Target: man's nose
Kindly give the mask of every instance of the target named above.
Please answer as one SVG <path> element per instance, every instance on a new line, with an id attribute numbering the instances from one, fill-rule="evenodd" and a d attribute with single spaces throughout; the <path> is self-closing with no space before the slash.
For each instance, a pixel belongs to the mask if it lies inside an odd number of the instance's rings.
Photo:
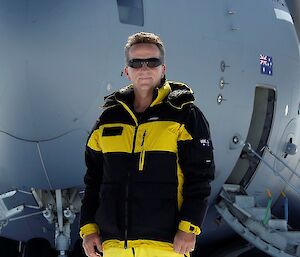
<path id="1" fill-rule="evenodd" d="M 147 62 L 142 62 L 142 66 L 141 69 L 148 69 L 147 63 L 148 64 Z"/>

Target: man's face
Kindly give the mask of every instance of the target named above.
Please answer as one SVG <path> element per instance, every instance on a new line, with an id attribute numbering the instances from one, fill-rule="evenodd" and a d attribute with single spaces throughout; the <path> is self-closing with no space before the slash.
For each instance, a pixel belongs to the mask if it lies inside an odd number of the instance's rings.
<path id="1" fill-rule="evenodd" d="M 134 68 L 126 66 L 124 71 L 129 80 L 133 83 L 134 87 L 139 90 L 149 90 L 150 87 L 152 90 L 155 86 L 159 85 L 161 80 L 165 76 L 166 67 L 164 64 L 154 67 L 150 68 L 144 63 L 143 66 L 139 68 Z M 129 60 L 138 59 L 160 58 L 160 53 L 159 49 L 155 44 L 145 43 L 141 43 L 132 46 L 129 50 Z"/>

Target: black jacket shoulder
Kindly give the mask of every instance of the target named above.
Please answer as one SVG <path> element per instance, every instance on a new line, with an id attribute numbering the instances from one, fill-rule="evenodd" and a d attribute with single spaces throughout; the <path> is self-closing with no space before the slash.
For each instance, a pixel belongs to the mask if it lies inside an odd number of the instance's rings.
<path id="1" fill-rule="evenodd" d="M 186 84 L 178 82 L 168 81 L 169 84 L 171 88 L 171 91 L 168 96 L 166 100 L 171 106 L 177 109 L 181 109 L 187 104 L 193 103 L 195 99 L 193 93 L 193 92 Z"/>

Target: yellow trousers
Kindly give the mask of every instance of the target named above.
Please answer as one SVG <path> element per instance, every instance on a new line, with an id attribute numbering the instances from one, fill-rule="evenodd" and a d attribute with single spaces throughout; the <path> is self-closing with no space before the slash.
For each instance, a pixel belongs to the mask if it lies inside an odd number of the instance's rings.
<path id="1" fill-rule="evenodd" d="M 177 252 L 167 250 L 157 249 L 150 247 L 146 247 L 141 246 L 137 247 L 125 249 L 123 248 L 118 248 L 110 247 L 104 250 L 103 255 L 103 257 L 189 257 L 189 254 L 184 255 L 176 253 Z"/>

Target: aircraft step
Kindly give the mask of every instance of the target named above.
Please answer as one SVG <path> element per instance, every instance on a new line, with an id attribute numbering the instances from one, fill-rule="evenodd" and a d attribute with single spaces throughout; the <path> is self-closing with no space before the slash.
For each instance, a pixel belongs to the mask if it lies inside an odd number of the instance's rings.
<path id="1" fill-rule="evenodd" d="M 220 202 L 216 205 L 217 210 L 226 222 L 241 236 L 249 242 L 269 255 L 276 257 L 300 257 L 300 231 L 293 231 L 289 230 L 286 220 L 273 218 L 271 213 L 270 208 L 258 207 L 255 202 L 255 198 L 246 194 L 246 192 L 238 185 L 229 185 L 225 184 L 221 193 L 220 194 L 221 198 Z"/>

